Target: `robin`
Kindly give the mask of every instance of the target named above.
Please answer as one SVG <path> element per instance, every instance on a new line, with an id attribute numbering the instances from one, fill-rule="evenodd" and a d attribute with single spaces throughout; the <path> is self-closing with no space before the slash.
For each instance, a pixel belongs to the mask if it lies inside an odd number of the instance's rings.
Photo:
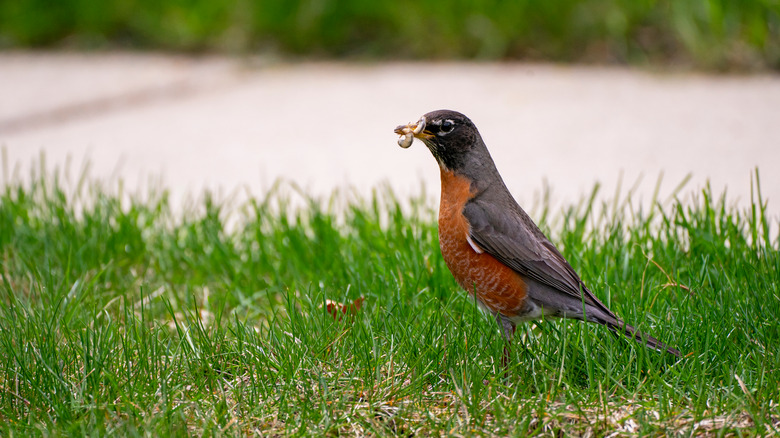
<path id="1" fill-rule="evenodd" d="M 567 261 L 512 197 L 501 177 L 481 136 L 473 122 L 463 114 L 449 110 L 439 110 L 424 114 L 417 123 L 398 126 L 394 131 L 401 136 L 398 141 L 401 147 L 408 148 L 415 137 L 425 144 L 439 164 L 441 177 L 441 196 L 438 222 L 441 253 L 449 269 L 462 288 L 475 295 L 477 304 L 496 318 L 506 340 L 510 341 L 518 323 L 549 317 L 572 318 L 604 325 L 617 334 L 625 334 L 654 349 L 679 356 L 680 352 L 651 336 L 641 333 L 620 319 L 593 295 Z M 509 360 L 506 346 L 504 361 Z"/>

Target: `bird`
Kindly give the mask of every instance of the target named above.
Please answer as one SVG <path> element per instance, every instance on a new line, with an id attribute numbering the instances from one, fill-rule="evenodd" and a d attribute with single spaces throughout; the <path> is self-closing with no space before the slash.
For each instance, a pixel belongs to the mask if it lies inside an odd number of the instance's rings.
<path id="1" fill-rule="evenodd" d="M 458 284 L 475 298 L 480 307 L 495 318 L 506 341 L 503 360 L 505 367 L 509 360 L 509 345 L 518 324 L 545 318 L 570 318 L 600 324 L 618 334 L 627 336 L 653 349 L 680 357 L 679 351 L 625 323 L 593 294 L 562 254 L 518 204 L 507 188 L 475 124 L 462 113 L 451 110 L 437 110 L 425 114 L 417 122 L 397 126 L 393 131 L 399 135 L 398 144 L 404 148 L 410 147 L 414 139 L 421 140 L 436 160 L 440 168 L 441 192 L 438 221 L 440 251 L 445 262 Z"/>

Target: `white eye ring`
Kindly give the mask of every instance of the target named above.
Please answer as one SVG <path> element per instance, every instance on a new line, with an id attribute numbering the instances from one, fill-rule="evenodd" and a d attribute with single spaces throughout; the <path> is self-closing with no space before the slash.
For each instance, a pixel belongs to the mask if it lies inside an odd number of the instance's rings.
<path id="1" fill-rule="evenodd" d="M 440 123 L 440 129 L 438 135 L 445 135 L 449 133 L 454 129 L 455 125 L 454 121 L 450 119 L 447 119 Z"/>

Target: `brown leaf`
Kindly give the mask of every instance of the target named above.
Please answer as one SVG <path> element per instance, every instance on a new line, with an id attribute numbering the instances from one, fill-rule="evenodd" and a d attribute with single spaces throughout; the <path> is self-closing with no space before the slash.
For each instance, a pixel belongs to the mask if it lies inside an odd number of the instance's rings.
<path id="1" fill-rule="evenodd" d="M 363 297 L 359 297 L 350 304 L 344 304 L 328 299 L 326 299 L 324 307 L 329 314 L 336 320 L 341 320 L 344 315 L 355 316 L 360 309 L 365 298 Z"/>

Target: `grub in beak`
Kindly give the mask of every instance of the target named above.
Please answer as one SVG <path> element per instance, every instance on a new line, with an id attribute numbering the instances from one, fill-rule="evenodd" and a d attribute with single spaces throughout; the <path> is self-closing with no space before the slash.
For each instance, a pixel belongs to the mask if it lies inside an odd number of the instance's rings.
<path id="1" fill-rule="evenodd" d="M 400 125 L 395 128 L 394 132 L 399 135 L 398 143 L 402 148 L 406 148 L 410 147 L 414 139 L 414 137 L 422 133 L 425 128 L 426 123 L 424 116 L 416 123 L 410 123 L 406 125 Z"/>

